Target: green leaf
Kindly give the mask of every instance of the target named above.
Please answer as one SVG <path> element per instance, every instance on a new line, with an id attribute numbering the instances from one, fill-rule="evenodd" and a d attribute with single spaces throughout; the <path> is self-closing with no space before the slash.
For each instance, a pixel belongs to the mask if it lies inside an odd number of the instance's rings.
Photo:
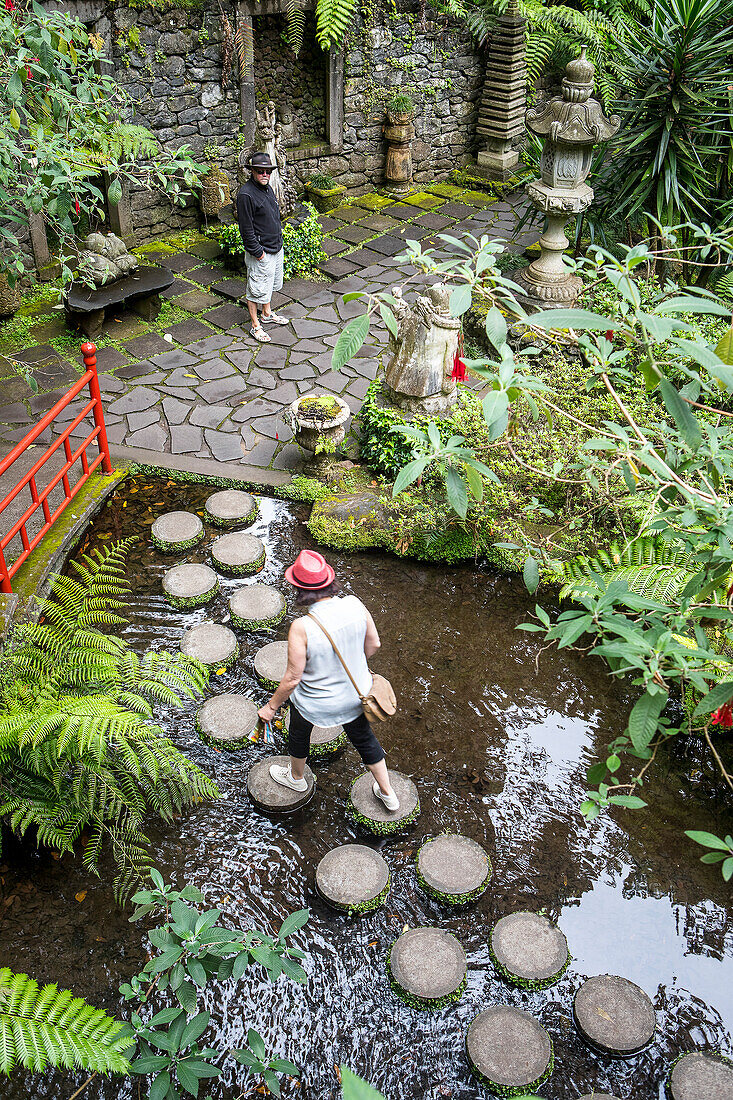
<path id="1" fill-rule="evenodd" d="M 389 331 L 396 339 L 398 332 L 398 325 L 394 314 L 391 308 L 384 303 L 380 303 L 379 308 L 381 317 Z"/>
<path id="2" fill-rule="evenodd" d="M 187 1023 L 183 1031 L 180 1042 L 180 1049 L 186 1049 L 200 1037 L 206 1029 L 210 1020 L 210 1014 L 206 1011 L 202 1011 Z"/>
<path id="3" fill-rule="evenodd" d="M 199 1079 L 196 1075 L 192 1073 L 185 1060 L 180 1060 L 176 1067 L 177 1078 L 179 1083 L 184 1090 L 194 1097 L 198 1097 L 199 1089 Z"/>
<path id="4" fill-rule="evenodd" d="M 168 1092 L 171 1083 L 170 1074 L 167 1070 L 156 1076 L 150 1087 L 149 1096 L 149 1100 L 164 1100 Z"/>
<path id="5" fill-rule="evenodd" d="M 683 313 L 712 314 L 720 316 L 729 316 L 731 312 L 730 307 L 707 298 L 688 296 L 678 296 L 663 302 L 655 308 L 657 313 Z"/>
<path id="6" fill-rule="evenodd" d="M 660 376 L 657 370 L 653 368 L 649 358 L 645 357 L 638 365 L 645 382 L 645 387 L 648 393 L 655 389 L 660 380 Z"/>
<path id="7" fill-rule="evenodd" d="M 269 1091 L 274 1095 L 278 1097 L 281 1095 L 280 1083 L 276 1075 L 270 1070 L 266 1070 L 263 1075 L 265 1083 Z"/>
<path id="8" fill-rule="evenodd" d="M 392 495 L 395 497 L 409 485 L 416 481 L 422 474 L 430 459 L 425 457 L 414 460 L 407 464 L 399 473 L 394 483 Z"/>
<path id="9" fill-rule="evenodd" d="M 333 370 L 338 371 L 353 357 L 363 345 L 369 332 L 370 320 L 368 313 L 349 319 L 339 336 L 333 352 L 331 366 Z"/>
<path id="10" fill-rule="evenodd" d="M 122 198 L 122 186 L 119 179 L 115 178 L 110 185 L 107 192 L 109 203 L 113 206 L 117 206 L 120 202 Z"/>
<path id="11" fill-rule="evenodd" d="M 173 993 L 181 1006 L 185 1011 L 189 1015 L 195 1012 L 197 1004 L 197 993 L 196 988 L 192 982 L 188 981 L 183 981 Z"/>
<path id="12" fill-rule="evenodd" d="M 455 468 L 449 467 L 446 471 L 446 486 L 448 502 L 453 511 L 463 519 L 465 518 L 467 511 L 468 498 L 466 484 L 464 480 Z"/>
<path id="13" fill-rule="evenodd" d="M 291 1062 L 285 1059 L 273 1058 L 270 1062 L 271 1068 L 277 1072 L 287 1073 L 291 1076 L 299 1076 L 300 1072 L 299 1068 Z"/>
<path id="14" fill-rule="evenodd" d="M 731 326 L 721 338 L 716 346 L 714 350 L 717 357 L 728 366 L 733 366 L 733 323 Z"/>
<path id="15" fill-rule="evenodd" d="M 17 132 L 20 128 L 20 117 L 18 114 L 17 110 L 13 107 L 10 112 L 9 118 L 10 124 Z"/>
<path id="16" fill-rule="evenodd" d="M 169 1065 L 170 1061 L 170 1057 L 163 1055 L 148 1055 L 134 1059 L 131 1065 L 131 1071 L 136 1074 L 145 1075 L 158 1071 Z"/>
<path id="17" fill-rule="evenodd" d="M 534 557 L 528 556 L 524 564 L 523 571 L 523 577 L 526 588 L 531 593 L 535 592 L 539 584 L 539 565 Z"/>
<path id="18" fill-rule="evenodd" d="M 452 317 L 459 317 L 470 307 L 472 298 L 472 290 L 470 284 L 462 284 L 451 291 L 449 301 L 449 310 Z"/>
<path id="19" fill-rule="evenodd" d="M 487 312 L 485 323 L 485 329 L 488 339 L 497 351 L 506 343 L 507 333 L 507 326 L 505 318 L 498 307 L 494 306 Z"/>
<path id="20" fill-rule="evenodd" d="M 733 875 L 733 857 L 729 857 L 723 864 L 721 871 L 722 871 L 722 876 L 725 881 L 729 881 Z"/>
<path id="21" fill-rule="evenodd" d="M 484 482 L 481 474 L 468 463 L 464 463 L 465 475 L 470 492 L 474 499 L 482 502 L 484 494 Z"/>
<path id="22" fill-rule="evenodd" d="M 247 1043 L 251 1050 L 260 1060 L 264 1060 L 266 1056 L 266 1050 L 265 1043 L 262 1037 L 254 1028 L 249 1028 L 247 1034 Z"/>
<path id="23" fill-rule="evenodd" d="M 694 713 L 694 717 L 700 717 L 711 713 L 724 704 L 730 702 L 733 698 L 733 681 L 723 681 L 711 689 L 700 702 L 695 709 Z"/>
<path id="24" fill-rule="evenodd" d="M 702 846 L 726 852 L 729 850 L 728 844 L 713 834 L 703 831 L 686 830 L 685 835 L 695 842 Z"/>
<path id="25" fill-rule="evenodd" d="M 343 1100 L 385 1100 L 383 1094 L 379 1092 L 362 1079 L 355 1075 L 349 1068 L 342 1064 L 340 1068 Z"/>
<path id="26" fill-rule="evenodd" d="M 698 450 L 702 441 L 702 433 L 700 427 L 689 406 L 680 395 L 675 386 L 666 379 L 662 379 L 660 383 L 660 391 L 666 407 L 674 419 L 684 440 L 693 452 Z"/>
<path id="27" fill-rule="evenodd" d="M 656 733 L 658 720 L 667 701 L 667 693 L 661 692 L 654 695 L 646 692 L 637 702 L 632 709 L 628 726 L 630 738 L 635 749 L 639 750 L 646 749 Z"/>
<path id="28" fill-rule="evenodd" d="M 612 804 L 631 809 L 638 809 L 646 807 L 647 803 L 639 797 L 631 795 L 610 795 L 608 801 Z"/>
<path id="29" fill-rule="evenodd" d="M 354 300 L 358 300 L 364 297 L 364 291 L 353 291 L 355 292 L 350 292 L 343 295 L 342 300 L 344 303 L 348 303 Z"/>
<path id="30" fill-rule="evenodd" d="M 612 753 L 607 759 L 605 765 L 612 774 L 619 770 L 621 765 L 621 761 L 618 755 Z"/>
<path id="31" fill-rule="evenodd" d="M 196 985 L 199 989 L 203 989 L 207 982 L 207 975 L 203 966 L 199 960 L 194 958 L 190 958 L 186 960 L 186 969 Z"/>
<path id="32" fill-rule="evenodd" d="M 620 331 L 624 326 L 598 314 L 582 309 L 558 309 L 541 311 L 531 316 L 531 323 L 546 329 L 573 329 L 585 331 Z"/>

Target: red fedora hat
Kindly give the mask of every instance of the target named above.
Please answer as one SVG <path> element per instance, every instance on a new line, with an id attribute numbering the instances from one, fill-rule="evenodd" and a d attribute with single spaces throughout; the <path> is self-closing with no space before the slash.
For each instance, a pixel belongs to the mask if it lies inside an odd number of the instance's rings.
<path id="1" fill-rule="evenodd" d="M 311 590 L 315 590 L 327 587 L 332 583 L 335 577 L 335 572 L 320 553 L 308 550 L 301 551 L 293 565 L 285 570 L 285 577 L 293 585 L 300 588 Z"/>

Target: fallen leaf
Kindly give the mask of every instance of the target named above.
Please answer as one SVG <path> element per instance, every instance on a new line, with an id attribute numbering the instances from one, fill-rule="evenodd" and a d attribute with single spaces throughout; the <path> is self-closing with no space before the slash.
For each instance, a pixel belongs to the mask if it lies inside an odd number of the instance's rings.
<path id="1" fill-rule="evenodd" d="M 378 941 L 373 941 L 368 944 L 369 947 L 377 946 Z"/>
<path id="2" fill-rule="evenodd" d="M 84 901 L 87 895 L 87 890 L 76 893 L 75 896 L 76 901 L 80 903 Z"/>
<path id="3" fill-rule="evenodd" d="M 127 501 L 123 501 L 122 508 L 123 506 L 123 509 L 127 507 Z"/>
<path id="4" fill-rule="evenodd" d="M 225 673 L 226 669 L 223 667 L 218 669 L 217 668 L 216 673 L 217 675 L 221 675 Z"/>
<path id="5" fill-rule="evenodd" d="M 407 932 L 409 929 L 409 925 L 405 924 L 403 927 L 403 933 Z"/>
<path id="6" fill-rule="evenodd" d="M 341 1075 L 340 1066 L 335 1063 L 334 1066 L 334 1070 L 339 1086 L 341 1083 Z"/>
<path id="7" fill-rule="evenodd" d="M 190 374 L 186 373 L 188 374 L 184 374 L 184 377 L 191 378 L 195 378 L 198 376 L 194 374 Z"/>
<path id="8" fill-rule="evenodd" d="M 607 1021 L 613 1022 L 613 1018 L 601 1008 L 596 1009 L 598 1015 Z"/>

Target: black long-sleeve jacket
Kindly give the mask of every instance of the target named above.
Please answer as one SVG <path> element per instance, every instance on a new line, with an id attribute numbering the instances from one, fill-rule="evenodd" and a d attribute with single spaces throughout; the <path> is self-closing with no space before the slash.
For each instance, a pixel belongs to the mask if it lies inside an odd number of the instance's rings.
<path id="1" fill-rule="evenodd" d="M 246 251 L 256 257 L 260 257 L 263 251 L 272 254 L 278 253 L 283 244 L 281 225 L 280 210 L 275 194 L 270 186 L 257 183 L 254 179 L 250 179 L 240 189 L 237 195 L 236 204 L 237 215 L 240 232 Z"/>

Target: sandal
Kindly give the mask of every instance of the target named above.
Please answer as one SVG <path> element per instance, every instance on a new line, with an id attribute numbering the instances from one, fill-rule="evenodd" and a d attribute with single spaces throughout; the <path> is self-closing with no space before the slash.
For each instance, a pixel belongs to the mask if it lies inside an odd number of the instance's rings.
<path id="1" fill-rule="evenodd" d="M 282 315 L 280 315 L 274 312 L 267 314 L 261 314 L 261 323 L 273 323 L 279 325 L 286 325 L 290 323 L 290 319 Z"/>
<path id="2" fill-rule="evenodd" d="M 252 337 L 259 342 L 270 342 L 271 338 L 262 328 L 259 324 L 257 327 L 251 327 L 249 331 Z"/>

